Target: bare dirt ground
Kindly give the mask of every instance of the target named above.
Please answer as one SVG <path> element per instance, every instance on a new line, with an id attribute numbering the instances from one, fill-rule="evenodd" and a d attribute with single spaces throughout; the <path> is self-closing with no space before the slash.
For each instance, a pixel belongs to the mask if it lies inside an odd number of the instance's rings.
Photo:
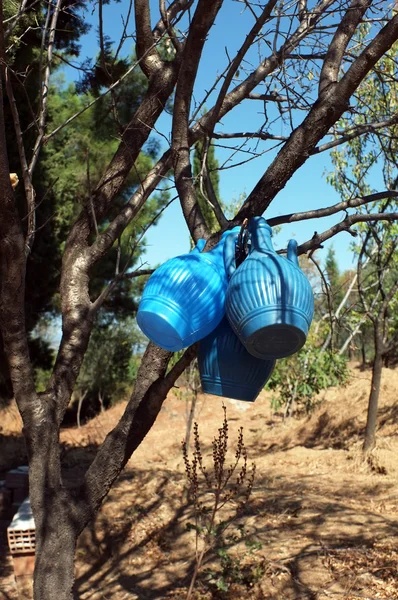
<path id="1" fill-rule="evenodd" d="M 352 600 L 397 600 L 398 596 L 398 370 L 383 370 L 377 446 L 365 464 L 361 459 L 361 447 L 370 382 L 370 373 L 353 368 L 351 383 L 344 389 L 329 389 L 322 397 L 323 401 L 312 414 L 285 423 L 270 410 L 270 393 L 265 393 L 253 404 L 224 400 L 229 421 L 231 460 L 234 454 L 238 429 L 242 426 L 250 462 L 256 462 L 257 473 L 252 495 L 243 516 L 230 526 L 230 531 L 237 531 L 236 526 L 244 525 L 246 539 L 252 546 L 240 543 L 229 549 L 230 563 L 223 576 L 228 591 L 220 592 L 202 574 L 193 597 L 199 599 Z M 169 599 L 185 599 L 195 559 L 195 532 L 187 531 L 186 524 L 193 521 L 192 506 L 188 498 L 181 444 L 186 428 L 186 403 L 171 394 L 165 402 L 156 424 L 134 456 L 110 493 L 95 522 L 82 534 L 77 551 L 76 580 L 76 597 L 82 600 Z M 99 444 L 121 415 L 124 405 L 120 404 L 79 429 L 73 428 L 62 431 L 62 439 L 71 449 L 66 456 L 66 475 L 72 480 L 81 471 L 87 449 Z M 223 420 L 222 398 L 204 395 L 199 397 L 196 415 L 202 441 L 204 463 L 211 463 L 211 442 Z M 214 552 L 208 552 L 204 569 L 210 569 L 214 581 L 221 576 L 221 564 Z M 18 429 L 18 416 L 10 409 L 0 422 L 4 430 L 8 427 Z M 0 600 L 15 598 L 10 588 L 6 595 L 0 593 Z"/>

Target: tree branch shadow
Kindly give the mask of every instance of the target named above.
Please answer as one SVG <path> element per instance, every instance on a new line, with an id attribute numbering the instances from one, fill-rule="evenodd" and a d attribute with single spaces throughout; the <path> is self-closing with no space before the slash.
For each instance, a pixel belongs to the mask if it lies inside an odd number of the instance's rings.
<path id="1" fill-rule="evenodd" d="M 360 484 L 349 487 L 342 485 L 332 496 L 316 488 L 318 482 L 316 476 L 307 476 L 296 480 L 282 477 L 271 482 L 266 478 L 257 479 L 253 498 L 241 520 L 250 535 L 262 544 L 259 554 L 267 566 L 264 576 L 275 600 L 282 597 L 315 600 L 323 589 L 340 589 L 339 584 L 326 559 L 329 554 L 356 549 L 372 551 L 375 542 L 394 538 L 398 532 L 398 521 L 371 510 L 369 506 L 357 507 L 358 495 L 373 495 L 386 492 L 384 484 L 364 486 Z M 149 469 L 125 473 L 118 483 L 121 495 L 127 494 L 123 501 L 131 501 L 131 510 L 122 513 L 115 507 L 112 516 L 102 514 L 92 523 L 79 542 L 78 557 L 80 575 L 76 577 L 75 598 L 90 600 L 108 597 L 118 600 L 129 594 L 148 600 L 170 597 L 176 598 L 189 583 L 194 564 L 194 537 L 185 532 L 184 523 L 193 516 L 191 507 L 182 497 L 183 474 L 166 471 Z M 147 521 L 153 525 L 139 535 L 141 521 Z M 173 489 L 170 484 L 171 477 L 181 485 Z M 149 497 L 145 499 L 145 490 L 152 485 Z M 250 589 L 242 589 L 242 598 L 249 594 Z M 82 561 L 89 565 L 82 573 Z M 214 554 L 209 556 L 209 565 L 214 561 Z M 128 485 L 134 480 L 135 484 L 128 492 Z M 166 519 L 160 518 L 164 511 L 169 515 Z M 109 509 L 115 499 L 109 498 Z M 214 590 L 211 597 L 218 597 Z M 206 586 L 202 590 L 210 592 Z"/>

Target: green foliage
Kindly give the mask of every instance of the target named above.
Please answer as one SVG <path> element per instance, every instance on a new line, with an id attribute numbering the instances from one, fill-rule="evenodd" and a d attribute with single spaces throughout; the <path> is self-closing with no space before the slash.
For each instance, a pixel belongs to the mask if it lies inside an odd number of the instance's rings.
<path id="1" fill-rule="evenodd" d="M 224 536 L 215 550 L 216 557 L 218 563 L 217 567 L 204 570 L 205 581 L 213 588 L 220 592 L 227 592 L 232 584 L 239 584 L 250 589 L 255 584 L 261 580 L 265 573 L 264 560 L 258 553 L 262 548 L 262 544 L 258 541 L 249 536 L 243 524 L 236 527 L 236 533 L 230 533 Z"/>
<path id="2" fill-rule="evenodd" d="M 376 322 L 383 307 L 384 298 L 388 296 L 398 278 L 398 260 L 395 246 L 398 241 L 398 227 L 396 223 L 379 221 L 374 223 L 362 223 L 355 226 L 359 235 L 353 249 L 362 265 L 360 282 L 363 292 L 361 302 L 357 296 L 355 305 L 345 323 L 346 329 L 351 330 L 359 323 L 360 343 L 365 355 L 365 348 L 374 346 L 374 338 L 370 324 Z M 342 146 L 336 147 L 331 154 L 335 170 L 327 175 L 327 180 L 339 193 L 344 200 L 375 192 L 370 182 L 384 180 L 386 189 L 396 189 L 398 180 L 396 158 L 398 150 L 398 126 L 394 124 L 375 129 L 369 128 L 367 134 L 355 137 Z M 377 64 L 375 68 L 361 84 L 355 97 L 355 108 L 338 124 L 339 128 L 355 127 L 370 122 L 387 122 L 396 115 L 398 104 L 396 77 L 396 63 L 398 55 L 398 43 L 395 43 Z M 389 307 L 383 334 L 386 342 L 398 336 L 398 320 L 392 307 L 398 303 L 398 294 L 393 294 L 389 301 Z M 382 199 L 358 208 L 356 212 L 382 212 L 397 211 L 398 203 L 396 198 L 382 198 Z M 392 343 L 390 351 L 397 353 L 398 348 Z M 364 35 L 368 26 L 364 26 Z"/>
<path id="3" fill-rule="evenodd" d="M 32 331 L 43 316 L 50 321 L 60 312 L 58 293 L 62 254 L 66 238 L 72 224 L 88 200 L 91 191 L 95 188 L 118 146 L 121 132 L 131 118 L 147 89 L 147 80 L 137 67 L 113 95 L 107 95 L 52 137 L 42 148 L 33 181 L 37 198 L 37 230 L 33 251 L 29 257 L 26 280 L 27 290 L 26 318 L 28 331 Z M 110 41 L 106 39 L 106 66 L 98 57 L 98 65 L 86 65 L 86 77 L 82 86 L 78 90 L 73 84 L 65 86 L 63 79 L 54 72 L 48 96 L 47 132 L 51 132 L 81 110 L 111 82 L 96 75 L 104 67 L 112 82 L 122 75 L 136 58 L 114 60 Z M 139 263 L 145 250 L 141 241 L 144 230 L 168 201 L 169 193 L 160 191 L 146 203 L 138 218 L 128 226 L 118 244 L 95 266 L 90 283 L 90 295 L 94 300 L 114 277 L 117 263 L 120 271 L 128 265 L 127 272 Z M 23 90 L 15 85 L 15 94 L 20 110 L 21 127 L 25 132 L 25 145 L 28 150 L 33 146 L 37 130 L 31 127 L 32 116 L 25 96 L 27 92 L 32 109 L 36 110 L 39 99 L 39 56 L 41 36 L 28 48 L 17 48 L 13 56 L 16 68 L 27 61 L 30 71 Z M 137 305 L 145 280 L 124 278 L 113 288 L 101 310 L 100 319 L 111 321 L 116 318 L 118 322 L 135 314 Z M 121 192 L 114 202 L 105 222 L 98 226 L 102 231 L 129 199 L 152 166 L 159 145 L 149 142 L 145 150 L 141 152 Z M 77 52 L 76 40 L 87 28 L 79 19 L 74 25 L 72 37 L 67 30 L 57 37 L 59 44 L 57 50 L 72 55 Z M 18 171 L 19 158 L 15 142 L 15 135 L 9 108 L 6 102 L 7 135 L 11 170 Z M 41 371 L 52 358 L 51 352 L 36 352 L 40 346 L 31 344 L 31 354 L 39 378 L 43 379 Z M 0 358 L 0 363 L 3 374 L 0 378 L 0 393 L 9 397 L 8 369 Z M 16 188 L 16 196 L 22 217 L 26 212 L 23 185 Z M 69 18 L 74 18 L 74 11 L 81 8 L 81 2 L 76 2 Z"/>
<path id="4" fill-rule="evenodd" d="M 86 393 L 94 399 L 101 397 L 106 404 L 113 404 L 124 398 L 129 388 L 134 382 L 138 368 L 138 358 L 134 353 L 140 346 L 143 340 L 141 335 L 132 319 L 117 323 L 99 323 L 93 330 L 76 387 L 77 393 Z"/>
<path id="5" fill-rule="evenodd" d="M 322 352 L 310 339 L 304 348 L 293 356 L 278 361 L 271 377 L 267 385 L 268 388 L 276 392 L 272 400 L 273 409 L 277 410 L 283 407 L 286 415 L 291 415 L 296 407 L 301 411 L 310 412 L 316 405 L 316 395 L 321 391 L 333 386 L 341 386 L 347 384 L 349 377 L 349 373 L 345 357 L 329 351 Z"/>
<path id="6" fill-rule="evenodd" d="M 46 53 L 41 51 L 42 36 L 45 32 L 45 22 L 49 11 L 50 18 L 56 4 L 39 1 L 26 4 L 26 10 L 5 41 L 7 48 L 7 60 L 16 103 L 28 161 L 30 161 L 38 128 L 31 126 L 39 113 L 41 99 L 40 88 Z M 28 332 L 32 332 L 41 316 L 50 312 L 53 307 L 53 297 L 59 280 L 60 264 L 60 254 L 56 237 L 52 231 L 51 222 L 57 210 L 55 203 L 47 192 L 48 186 L 46 182 L 46 168 L 42 161 L 43 154 L 36 167 L 33 179 L 37 202 L 37 230 L 33 250 L 27 261 L 26 290 L 26 324 Z M 54 46 L 54 68 L 59 64 L 61 56 L 77 56 L 79 52 L 78 42 L 81 35 L 88 32 L 89 28 L 82 17 L 83 0 L 64 0 L 59 16 Z M 4 110 L 7 151 L 11 172 L 17 172 L 21 181 L 20 162 L 13 120 L 7 95 L 4 93 Z M 30 353 L 36 369 L 46 369 L 49 361 L 52 362 L 52 354 L 48 347 L 30 340 Z M 0 396 L 9 397 L 10 387 L 8 368 L 4 359 L 1 338 L 0 341 Z M 18 208 L 22 217 L 26 217 L 26 205 L 23 186 L 21 183 L 14 192 Z M 8 0 L 4 4 L 4 18 L 9 19 L 18 13 L 21 3 Z M 8 21 L 4 29 L 13 26 L 14 21 Z M 21 225 L 26 228 L 26 218 Z M 58 203 L 62 207 L 62 197 Z M 41 377 L 39 370 L 36 377 Z"/>

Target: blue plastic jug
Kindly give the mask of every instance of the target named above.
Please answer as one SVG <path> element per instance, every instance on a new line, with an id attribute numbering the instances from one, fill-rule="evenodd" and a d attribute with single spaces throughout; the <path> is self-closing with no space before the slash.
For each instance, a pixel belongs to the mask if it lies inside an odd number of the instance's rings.
<path id="1" fill-rule="evenodd" d="M 223 255 L 225 240 L 230 236 L 237 238 L 239 227 L 224 233 L 219 243 L 210 252 L 202 252 L 207 241 L 200 239 L 197 245 L 190 253 L 168 260 L 153 273 L 145 286 L 137 314 L 137 323 L 146 336 L 157 345 L 169 351 L 177 351 L 194 343 L 207 335 L 219 324 L 225 313 L 225 296 L 228 284 Z"/>
<path id="2" fill-rule="evenodd" d="M 198 353 L 198 363 L 203 392 L 239 400 L 253 402 L 257 397 L 271 375 L 275 365 L 275 360 L 263 360 L 256 358 L 249 354 L 232 330 L 227 318 L 225 316 L 216 329 L 210 334 L 199 342 Z"/>
<path id="3" fill-rule="evenodd" d="M 289 356 L 296 352 L 304 345 L 313 316 L 314 302 L 311 285 L 299 267 L 297 255 L 297 244 L 294 239 L 289 241 L 287 258 L 277 254 L 273 248 L 271 238 L 272 231 L 263 217 L 255 217 L 249 221 L 250 250 L 249 254 L 242 264 L 236 269 L 232 246 L 227 245 L 225 249 L 225 260 L 227 271 L 231 276 L 226 297 L 226 314 L 233 329 L 250 354 L 261 359 L 275 359 Z"/>

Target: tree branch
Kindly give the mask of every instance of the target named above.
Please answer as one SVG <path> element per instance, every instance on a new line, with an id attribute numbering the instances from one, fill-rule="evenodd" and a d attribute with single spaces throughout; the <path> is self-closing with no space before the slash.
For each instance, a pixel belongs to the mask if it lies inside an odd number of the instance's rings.
<path id="1" fill-rule="evenodd" d="M 139 212 L 149 197 L 159 184 L 163 177 L 165 177 L 171 166 L 171 152 L 167 150 L 147 175 L 130 199 L 116 217 L 110 223 L 103 233 L 99 234 L 95 241 L 91 246 L 89 252 L 91 266 L 106 254 L 127 226 Z"/>
<path id="2" fill-rule="evenodd" d="M 62 0 L 57 0 L 51 21 L 47 50 L 47 60 L 44 77 L 41 87 L 41 104 L 40 113 L 38 121 L 39 131 L 33 150 L 32 157 L 29 164 L 29 174 L 31 178 L 37 162 L 39 153 L 43 143 L 45 131 L 48 106 L 48 101 L 49 83 L 53 56 L 53 52 L 57 23 L 61 7 Z"/>
<path id="3" fill-rule="evenodd" d="M 163 63 L 157 51 L 154 36 L 151 29 L 149 0 L 135 0 L 136 41 L 136 48 L 137 56 L 140 62 L 140 66 L 143 72 L 148 79 L 156 71 L 162 67 Z"/>
<path id="4" fill-rule="evenodd" d="M 209 233 L 196 196 L 190 159 L 189 124 L 190 110 L 193 88 L 202 51 L 209 31 L 214 22 L 223 0 L 199 0 L 185 45 L 182 57 L 182 64 L 176 88 L 172 129 L 172 158 L 176 185 L 185 219 L 192 237 L 196 242 L 201 238 L 208 239 Z"/>
<path id="5" fill-rule="evenodd" d="M 347 46 L 363 16 L 368 8 L 372 4 L 372 0 L 352 0 L 350 6 L 343 17 L 335 33 L 327 51 L 325 59 L 321 70 L 319 82 L 319 93 L 320 99 L 327 88 L 331 85 L 337 82 L 337 80 L 341 65 Z"/>
<path id="6" fill-rule="evenodd" d="M 258 138 L 264 140 L 287 141 L 289 137 L 271 134 L 263 131 L 258 131 L 256 132 L 236 132 L 226 133 L 214 132 L 211 136 L 215 139 L 223 139 L 246 138 L 248 139 L 253 138 Z"/>
<path id="7" fill-rule="evenodd" d="M 36 217 L 35 194 L 26 157 L 18 110 L 10 77 L 10 70 L 5 66 L 4 71 L 7 92 L 14 125 L 20 163 L 22 171 L 22 175 L 27 206 L 27 216 L 28 222 L 27 227 L 27 231 L 25 239 L 25 256 L 27 257 L 31 250 L 33 244 L 36 226 Z"/>
<path id="8" fill-rule="evenodd" d="M 348 128 L 346 132 L 342 131 L 338 131 L 336 132 L 340 137 L 316 147 L 310 154 L 317 154 L 326 151 L 362 135 L 366 133 L 376 133 L 377 130 L 383 128 L 387 128 L 398 123 L 398 113 L 392 117 L 383 121 L 359 125 L 357 126 Z"/>
<path id="9" fill-rule="evenodd" d="M 171 22 L 180 12 L 180 17 L 193 5 L 193 0 L 174 0 L 169 6 L 166 11 L 166 19 L 161 18 L 155 27 L 153 32 L 154 38 L 157 42 L 167 31 L 167 27 L 165 21 L 169 23 L 169 27 L 174 26 Z"/>
<path id="10" fill-rule="evenodd" d="M 314 235 L 310 240 L 298 246 L 297 251 L 298 255 L 304 254 L 310 250 L 318 249 L 325 241 L 333 237 L 338 233 L 342 231 L 346 231 L 356 236 L 356 232 L 351 231 L 351 227 L 357 223 L 364 222 L 374 222 L 383 220 L 391 222 L 398 220 L 398 212 L 393 212 L 391 213 L 363 214 L 349 215 L 341 222 L 337 224 L 320 234 L 316 233 Z"/>
<path id="11" fill-rule="evenodd" d="M 144 355 L 132 396 L 121 419 L 114 429 L 109 433 L 88 470 L 79 496 L 81 501 L 81 525 L 82 529 L 96 511 L 115 480 L 133 453 L 138 447 L 153 425 L 167 395 L 177 380 L 196 355 L 196 345 L 192 346 L 185 351 L 183 355 L 170 371 L 166 374 L 167 365 L 172 354 L 159 348 L 153 344 L 149 343 Z"/>
<path id="12" fill-rule="evenodd" d="M 234 223 L 242 223 L 244 219 L 263 213 L 268 207 L 277 194 L 286 184 L 296 170 L 304 164 L 319 141 L 328 131 L 332 124 L 336 122 L 348 108 L 351 96 L 369 71 L 398 38 L 398 15 L 395 15 L 378 33 L 350 67 L 340 81 L 323 92 L 322 98 L 317 100 L 301 125 L 296 128 L 248 197 L 245 203 L 234 219 Z"/>
<path id="13" fill-rule="evenodd" d="M 34 413 L 39 414 L 40 408 L 35 401 L 37 400 L 35 389 L 32 366 L 30 361 L 25 324 L 25 275 L 26 263 L 24 249 L 24 240 L 14 195 L 11 185 L 5 133 L 2 81 L 0 80 L 0 231 L 0 329 L 2 336 L 5 355 L 8 362 L 14 395 L 25 424 Z M 0 26 L 0 59 L 4 76 L 5 67 L 5 52 L 3 30 Z M 3 23 L 3 7 L 0 1 L 0 23 Z"/>
<path id="14" fill-rule="evenodd" d="M 339 202 L 334 205 L 325 208 L 302 212 L 289 214 L 276 217 L 267 220 L 268 224 L 272 227 L 283 224 L 296 222 L 305 220 L 330 216 L 338 212 L 352 208 L 357 208 L 368 203 L 382 200 L 386 198 L 398 198 L 398 192 L 393 190 L 388 190 L 376 193 Z"/>
<path id="15" fill-rule="evenodd" d="M 215 104 L 211 112 L 211 116 L 206 125 L 206 133 L 211 140 L 215 125 L 218 121 L 221 108 L 224 101 L 233 78 L 248 51 L 264 25 L 270 19 L 272 11 L 277 3 L 277 0 L 269 0 L 263 9 L 261 15 L 257 17 L 254 25 L 246 37 L 244 42 L 238 51 L 231 63 L 222 85 Z"/>
<path id="16" fill-rule="evenodd" d="M 202 168 L 200 176 L 202 180 L 201 183 L 201 191 L 203 196 L 207 197 L 209 203 L 212 208 L 221 229 L 226 229 L 228 225 L 228 221 L 225 216 L 219 202 L 213 186 L 208 168 L 208 153 L 210 146 L 210 142 L 208 138 L 206 138 L 206 142 L 203 146 Z M 204 191 L 202 183 L 204 183 L 205 190 Z"/>
<path id="17" fill-rule="evenodd" d="M 312 32 L 328 7 L 333 3 L 333 0 L 324 0 L 310 13 L 308 13 L 295 31 L 282 45 L 277 52 L 273 53 L 261 62 L 259 66 L 242 82 L 238 85 L 226 95 L 219 111 L 219 120 L 227 114 L 244 99 L 249 97 L 258 84 L 260 83 L 278 67 L 283 63 L 287 55 L 300 44 L 300 43 L 308 34 Z M 197 122 L 191 130 L 191 138 L 190 143 L 193 144 L 203 135 L 212 119 L 213 107 L 204 115 Z"/>

